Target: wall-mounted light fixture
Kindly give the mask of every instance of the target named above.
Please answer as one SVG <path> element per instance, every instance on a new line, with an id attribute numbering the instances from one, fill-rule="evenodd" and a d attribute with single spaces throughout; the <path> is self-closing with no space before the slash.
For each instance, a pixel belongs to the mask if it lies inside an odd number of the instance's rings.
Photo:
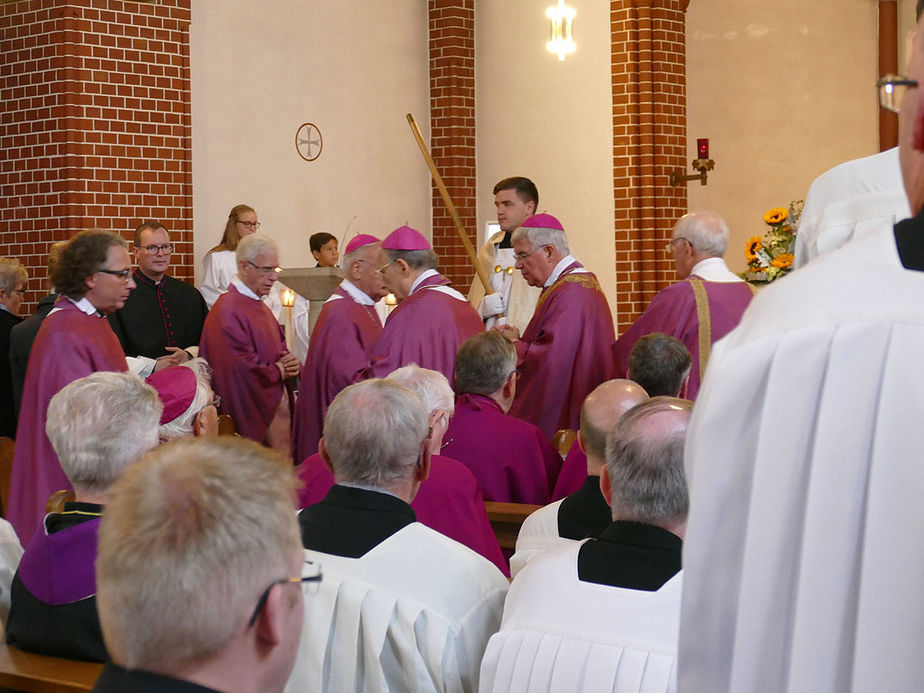
<path id="1" fill-rule="evenodd" d="M 670 185 L 675 186 L 688 181 L 699 179 L 702 185 L 707 185 L 707 172 L 714 169 L 715 161 L 709 158 L 709 142 L 708 138 L 701 138 L 697 140 L 697 159 L 693 160 L 691 165 L 699 173 L 686 175 L 683 170 L 678 170 L 674 171 L 669 174 L 669 181 Z"/>
<path id="2" fill-rule="evenodd" d="M 546 14 L 550 22 L 550 39 L 547 45 L 547 50 L 558 55 L 559 61 L 564 61 L 566 55 L 575 51 L 576 45 L 573 40 L 573 20 L 576 13 L 574 9 L 564 6 L 564 0 L 558 0 L 558 7 L 551 7 L 546 10 Z"/>

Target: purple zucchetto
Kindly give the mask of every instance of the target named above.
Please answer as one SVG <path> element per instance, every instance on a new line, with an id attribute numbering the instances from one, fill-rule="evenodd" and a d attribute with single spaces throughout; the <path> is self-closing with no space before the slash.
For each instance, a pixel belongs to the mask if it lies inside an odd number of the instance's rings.
<path id="1" fill-rule="evenodd" d="M 390 233 L 382 242 L 382 248 L 388 250 L 412 251 L 417 250 L 424 250 L 432 248 L 429 241 L 418 231 L 406 225 L 404 225 Z"/>
<path id="2" fill-rule="evenodd" d="M 551 215 L 542 213 L 544 214 L 537 214 L 529 217 L 519 226 L 526 228 L 537 228 L 552 229 L 564 231 L 563 227 L 558 219 Z"/>
<path id="3" fill-rule="evenodd" d="M 155 389 L 164 407 L 160 421 L 161 425 L 172 422 L 188 410 L 196 394 L 197 384 L 196 374 L 192 369 L 185 366 L 173 366 L 154 373 L 146 379 L 146 383 Z"/>
<path id="4" fill-rule="evenodd" d="M 374 243 L 378 243 L 381 239 L 369 234 L 359 234 L 350 240 L 346 247 L 345 254 L 349 254 L 362 247 Z"/>

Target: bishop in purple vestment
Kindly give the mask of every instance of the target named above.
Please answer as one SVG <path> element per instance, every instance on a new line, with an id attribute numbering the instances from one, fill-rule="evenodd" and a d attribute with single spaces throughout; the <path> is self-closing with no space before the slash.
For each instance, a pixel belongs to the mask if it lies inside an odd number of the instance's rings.
<path id="1" fill-rule="evenodd" d="M 199 355 L 207 360 L 213 369 L 214 391 L 221 396 L 221 411 L 231 415 L 237 432 L 259 443 L 266 443 L 288 457 L 291 449 L 291 428 L 292 394 L 287 381 L 297 376 L 301 365 L 296 356 L 287 350 L 283 330 L 263 300 L 276 280 L 278 253 L 275 243 L 267 237 L 259 234 L 252 234 L 242 239 L 237 248 L 238 276 L 214 305 L 204 323 Z"/>
<path id="2" fill-rule="evenodd" d="M 367 234 L 361 234 L 350 240 L 342 264 L 346 272 L 346 278 L 325 303 L 312 332 L 306 361 L 301 370 L 300 390 L 293 418 L 293 456 L 298 462 L 316 453 L 327 408 L 338 392 L 351 383 L 356 373 L 364 368 L 370 361 L 372 346 L 382 331 L 382 325 L 374 306 L 375 302 L 389 293 L 376 272 L 379 239 Z"/>
<path id="3" fill-rule="evenodd" d="M 549 502 L 552 490 L 561 467 L 561 458 L 551 443 L 536 426 L 507 414 L 516 393 L 517 381 L 517 355 L 514 346 L 500 334 L 492 331 L 476 335 L 465 342 L 456 356 L 456 407 L 446 435 L 445 453 L 466 465 L 477 479 L 485 498 L 490 501 L 523 503 L 544 505 Z"/>
<path id="4" fill-rule="evenodd" d="M 51 280 L 60 295 L 54 307 L 42 324 L 31 351 L 27 367 L 11 474 L 8 518 L 22 541 L 27 542 L 40 524 L 48 497 L 58 490 L 72 488 L 45 432 L 46 413 L 51 398 L 68 383 L 96 371 L 126 371 L 127 365 L 123 351 L 105 316 L 121 308 L 134 284 L 131 275 L 131 260 L 124 241 L 112 232 L 85 231 L 77 234 L 66 244 Z"/>
<path id="5" fill-rule="evenodd" d="M 427 240 L 417 231 L 404 225 L 390 234 L 382 242 L 378 273 L 386 285 L 397 297 L 399 304 L 388 317 L 382 332 L 372 349 L 371 365 L 358 377 L 383 377 L 397 368 L 412 363 L 441 372 L 453 382 L 455 352 L 466 339 L 484 329 L 481 318 L 463 295 L 449 286 L 450 282 L 436 271 L 437 257 Z"/>
<path id="6" fill-rule="evenodd" d="M 753 296 L 752 287 L 728 270 L 723 258 L 729 235 L 728 227 L 718 215 L 710 212 L 698 212 L 685 215 L 675 225 L 669 247 L 673 255 L 676 271 L 683 280 L 667 287 L 656 294 L 646 310 L 612 347 L 618 376 L 627 378 L 629 354 L 637 339 L 654 332 L 660 332 L 679 338 L 691 353 L 693 362 L 686 388 L 680 395 L 691 400 L 695 399 L 707 365 L 711 346 L 736 327 Z"/>
<path id="7" fill-rule="evenodd" d="M 515 343 L 519 359 L 520 382 L 510 414 L 537 425 L 551 441 L 558 429 L 578 429 L 581 403 L 596 386 L 612 377 L 613 369 L 611 349 L 615 336 L 610 308 L 595 276 L 572 257 L 561 222 L 549 214 L 530 216 L 513 235 L 516 265 L 530 285 L 543 287 L 534 314 L 521 338 L 518 329 L 507 325 L 494 327 Z"/>

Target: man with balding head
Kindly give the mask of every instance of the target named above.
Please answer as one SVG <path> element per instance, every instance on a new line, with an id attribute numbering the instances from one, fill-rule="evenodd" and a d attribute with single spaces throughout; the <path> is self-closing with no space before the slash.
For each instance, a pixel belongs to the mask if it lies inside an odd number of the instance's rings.
<path id="1" fill-rule="evenodd" d="M 682 586 L 681 555 L 689 502 L 683 463 L 684 444 L 692 402 L 670 397 L 656 397 L 641 403 L 622 416 L 606 441 L 606 463 L 601 470 L 600 486 L 610 506 L 612 521 L 597 538 L 575 543 L 533 561 L 514 579 L 506 601 L 501 631 L 491 638 L 482 666 L 480 691 L 488 693 L 516 690 L 615 690 L 673 691 Z"/>
<path id="2" fill-rule="evenodd" d="M 360 233 L 349 241 L 343 260 L 343 267 L 346 275 L 339 286 L 325 302 L 312 332 L 307 357 L 300 374 L 300 393 L 295 406 L 292 428 L 294 460 L 298 463 L 317 452 L 327 407 L 339 391 L 351 383 L 356 373 L 365 367 L 371 358 L 371 349 L 382 330 L 382 323 L 373 305 L 389 292 L 376 271 L 380 240 L 374 236 Z"/>
<path id="3" fill-rule="evenodd" d="M 633 381 L 619 379 L 606 382 L 596 388 L 584 401 L 581 412 L 581 424 L 575 444 L 580 454 L 570 454 L 561 473 L 577 478 L 577 472 L 572 472 L 580 462 L 584 463 L 578 471 L 583 479 L 577 491 L 535 512 L 526 519 L 517 537 L 516 552 L 511 559 L 511 571 L 514 576 L 528 562 L 557 547 L 596 536 L 607 527 L 611 520 L 610 508 L 601 490 L 601 471 L 605 464 L 606 443 L 607 435 L 615 429 L 620 417 L 632 408 L 648 399 L 646 392 Z"/>
<path id="4" fill-rule="evenodd" d="M 616 342 L 613 348 L 618 376 L 627 377 L 630 351 L 639 338 L 654 332 L 662 332 L 680 339 L 691 353 L 693 365 L 684 395 L 695 400 L 708 360 L 712 345 L 735 328 L 753 296 L 753 288 L 730 271 L 723 259 L 730 231 L 723 219 L 714 213 L 703 211 L 684 215 L 676 224 L 666 250 L 672 254 L 677 275 L 683 280 L 664 288 L 654 297 L 646 310 Z"/>

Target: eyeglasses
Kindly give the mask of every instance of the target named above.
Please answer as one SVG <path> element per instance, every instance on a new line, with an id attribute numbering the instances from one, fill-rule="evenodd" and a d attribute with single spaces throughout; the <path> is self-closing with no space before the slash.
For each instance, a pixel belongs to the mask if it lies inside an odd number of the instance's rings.
<path id="1" fill-rule="evenodd" d="M 214 394 L 212 399 L 207 406 L 213 406 L 216 410 L 220 409 L 221 402 L 221 398 L 219 394 Z"/>
<path id="2" fill-rule="evenodd" d="M 375 270 L 375 274 L 382 275 L 383 275 L 385 271 L 388 267 L 396 262 L 396 260 L 394 260 L 382 266 Z"/>
<path id="3" fill-rule="evenodd" d="M 256 222 L 252 221 L 247 221 L 235 220 L 240 224 L 244 225 L 250 229 L 255 230 L 260 229 L 261 223 L 257 221 Z"/>
<path id="4" fill-rule="evenodd" d="M 11 293 L 13 293 L 17 294 L 22 297 L 24 297 L 26 293 L 24 289 L 20 289 L 16 288 L 17 289 L 13 289 Z"/>
<path id="5" fill-rule="evenodd" d="M 689 240 L 684 237 L 680 237 L 670 240 L 665 246 L 665 252 L 669 254 L 672 252 L 674 244 L 683 241 L 689 242 Z"/>
<path id="6" fill-rule="evenodd" d="M 524 261 L 530 257 L 531 255 L 540 250 L 542 246 L 535 248 L 529 253 L 519 252 L 515 253 L 514 256 L 517 261 Z"/>
<path id="7" fill-rule="evenodd" d="M 905 94 L 909 89 L 918 87 L 918 81 L 910 79 L 900 75 L 892 74 L 887 74 L 877 81 L 877 85 L 879 97 L 879 102 L 881 107 L 893 113 L 899 113 L 902 100 Z"/>
<path id="8" fill-rule="evenodd" d="M 168 255 L 172 254 L 174 248 L 172 244 L 156 245 L 150 245 L 141 247 L 149 255 L 156 255 L 160 252 L 164 255 Z"/>
<path id="9" fill-rule="evenodd" d="M 244 262 L 249 265 L 263 275 L 269 275 L 280 270 L 277 266 L 259 266 L 249 261 Z"/>
<path id="10" fill-rule="evenodd" d="M 96 271 L 98 272 L 120 277 L 123 281 L 127 283 L 130 279 L 131 269 L 114 270 L 108 269 L 100 269 Z"/>
<path id="11" fill-rule="evenodd" d="M 319 582 L 323 579 L 320 564 L 312 561 L 305 561 L 304 566 L 308 567 L 315 572 L 311 575 L 298 577 L 283 578 L 272 582 L 264 591 L 259 598 L 254 610 L 248 622 L 248 628 L 253 627 L 268 598 L 270 591 L 277 585 Z"/>

